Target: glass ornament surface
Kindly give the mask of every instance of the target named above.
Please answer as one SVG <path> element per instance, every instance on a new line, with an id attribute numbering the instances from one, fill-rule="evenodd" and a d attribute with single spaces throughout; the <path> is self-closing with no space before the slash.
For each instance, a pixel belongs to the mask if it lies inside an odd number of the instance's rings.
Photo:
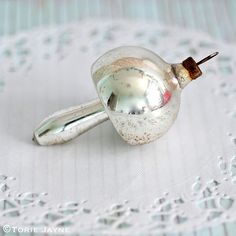
<path id="1" fill-rule="evenodd" d="M 57 28 L 44 28 L 0 39 L 0 105 L 1 109 L 0 126 L 0 189 L 0 223 L 18 226 L 33 226 L 62 227 L 67 226 L 70 233 L 135 235 L 146 234 L 170 234 L 202 232 L 203 228 L 220 227 L 226 223 L 235 221 L 236 174 L 235 167 L 236 114 L 235 101 L 236 97 L 235 76 L 235 45 L 223 45 L 204 34 L 172 27 L 165 27 L 150 23 L 122 21 L 102 22 L 96 20 L 67 25 Z M 180 111 L 179 115 L 170 131 L 158 140 L 146 145 L 131 147 L 123 142 L 108 122 L 88 132 L 72 142 L 62 146 L 48 147 L 38 147 L 31 142 L 31 137 L 35 124 L 42 118 L 54 111 L 85 102 L 97 96 L 90 73 L 91 64 L 101 55 L 112 48 L 125 45 L 134 45 L 144 47 L 156 52 L 168 62 L 178 62 L 189 56 L 199 59 L 213 51 L 220 51 L 219 58 L 202 66 L 203 76 L 189 85 L 187 89 L 183 91 Z"/>
<path id="2" fill-rule="evenodd" d="M 133 145 L 148 143 L 162 136 L 169 128 L 173 123 L 178 113 L 180 101 L 180 96 L 181 90 L 178 81 L 173 72 L 171 65 L 165 62 L 156 54 L 146 49 L 139 47 L 124 46 L 113 49 L 102 56 L 92 65 L 92 75 L 98 94 L 109 117 L 117 131 L 125 141 Z"/>

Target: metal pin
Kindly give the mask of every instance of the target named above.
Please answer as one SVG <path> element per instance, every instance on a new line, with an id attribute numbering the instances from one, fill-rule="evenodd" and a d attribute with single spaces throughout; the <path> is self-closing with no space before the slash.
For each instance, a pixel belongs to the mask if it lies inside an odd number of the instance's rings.
<path id="1" fill-rule="evenodd" d="M 198 65 L 202 64 L 211 59 L 217 55 L 219 54 L 219 52 L 215 52 L 213 53 L 199 61 L 198 63 L 197 61 L 197 65 Z"/>

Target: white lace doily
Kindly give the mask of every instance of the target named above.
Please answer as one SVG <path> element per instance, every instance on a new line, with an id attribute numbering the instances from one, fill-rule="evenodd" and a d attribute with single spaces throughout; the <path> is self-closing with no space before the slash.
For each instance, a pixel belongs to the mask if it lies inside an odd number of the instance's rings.
<path id="1" fill-rule="evenodd" d="M 0 124 L 0 174 L 0 223 L 18 226 L 43 226 L 68 227 L 70 233 L 129 234 L 184 232 L 212 226 L 224 222 L 236 220 L 236 70 L 236 47 L 216 42 L 204 34 L 176 28 L 167 28 L 152 24 L 138 22 L 110 21 L 88 21 L 51 29 L 41 29 L 11 37 L 0 38 Z M 97 97 L 90 76 L 90 65 L 96 58 L 107 50 L 120 45 L 140 45 L 155 51 L 168 62 L 177 63 L 191 56 L 198 60 L 215 51 L 219 51 L 220 55 L 202 66 L 203 76 L 189 85 L 183 92 L 180 112 L 177 120 L 171 130 L 162 138 L 148 145 L 132 147 L 124 143 L 116 133 L 111 124 L 107 122 L 65 145 L 50 147 L 38 147 L 31 142 L 31 135 L 34 128 L 41 119 L 57 110 L 82 103 Z"/>

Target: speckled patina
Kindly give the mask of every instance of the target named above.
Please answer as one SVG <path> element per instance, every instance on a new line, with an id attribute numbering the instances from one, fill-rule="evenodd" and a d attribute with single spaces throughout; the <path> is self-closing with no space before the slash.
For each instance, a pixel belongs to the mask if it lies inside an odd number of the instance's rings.
<path id="1" fill-rule="evenodd" d="M 188 73 L 182 73 L 181 79 L 184 80 L 180 84 L 174 73 L 172 66 L 164 61 L 154 53 L 146 49 L 138 47 L 120 47 L 106 53 L 95 62 L 92 68 L 92 75 L 97 91 L 107 113 L 114 126 L 123 139 L 130 144 L 134 145 L 148 143 L 162 136 L 170 127 L 173 123 L 178 113 L 180 102 L 181 85 L 190 81 Z M 187 71 L 183 67 L 177 69 Z"/>

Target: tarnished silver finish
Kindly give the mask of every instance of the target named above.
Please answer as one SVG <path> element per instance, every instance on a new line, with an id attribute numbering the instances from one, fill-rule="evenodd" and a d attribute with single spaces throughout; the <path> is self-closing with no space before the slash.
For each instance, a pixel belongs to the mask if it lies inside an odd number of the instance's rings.
<path id="1" fill-rule="evenodd" d="M 44 120 L 40 124 L 36 130 L 35 129 L 33 140 L 37 143 L 41 145 L 46 145 L 59 144 L 64 143 L 78 136 L 99 124 L 109 119 L 103 108 L 103 106 L 99 100 L 94 100 L 94 101 L 75 107 L 60 111 L 55 113 Z"/>
<path id="2" fill-rule="evenodd" d="M 43 121 L 34 134 L 34 140 L 41 145 L 47 145 L 63 143 L 70 140 L 109 118 L 120 135 L 126 142 L 132 145 L 148 143 L 162 136 L 170 128 L 177 116 L 180 104 L 180 97 L 182 89 L 193 79 L 199 77 L 202 73 L 195 61 L 190 57 L 183 61 L 183 63 L 171 65 L 162 60 L 158 55 L 146 49 L 138 47 L 119 47 L 108 52 L 99 58 L 92 66 L 92 76 L 100 101 L 99 100 L 55 114 Z M 208 60 L 218 54 L 216 52 L 202 60 Z M 203 63 L 200 60 L 199 64 Z"/>
<path id="3" fill-rule="evenodd" d="M 108 52 L 97 60 L 92 67 L 92 75 L 97 91 L 102 102 L 109 117 L 117 131 L 125 141 L 132 145 L 148 143 L 160 137 L 169 129 L 176 117 L 179 110 L 181 88 L 170 64 L 166 63 L 158 56 L 152 52 L 143 48 L 131 47 L 121 47 Z"/>

